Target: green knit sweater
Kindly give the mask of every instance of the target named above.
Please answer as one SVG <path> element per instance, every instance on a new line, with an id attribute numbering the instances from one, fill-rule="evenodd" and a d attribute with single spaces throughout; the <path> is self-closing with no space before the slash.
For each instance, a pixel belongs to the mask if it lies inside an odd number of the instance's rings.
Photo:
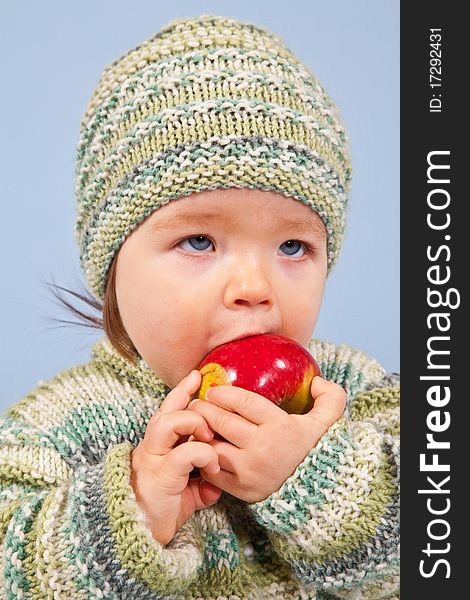
<path id="1" fill-rule="evenodd" d="M 259 503 L 246 503 L 224 492 L 216 505 L 196 512 L 165 547 L 154 540 L 130 484 L 130 454 L 144 435 L 147 423 L 170 389 L 142 361 L 136 366 L 121 357 L 105 337 L 94 344 L 90 362 L 67 370 L 39 386 L 0 416 L 0 597 L 8 599 L 203 599 L 234 600 L 245 599 L 398 598 L 399 538 L 398 469 L 399 379 L 397 374 L 387 374 L 378 362 L 353 348 L 312 339 L 308 345 L 326 378 L 342 385 L 348 394 L 348 405 L 343 417 L 332 426 L 278 491 Z"/>

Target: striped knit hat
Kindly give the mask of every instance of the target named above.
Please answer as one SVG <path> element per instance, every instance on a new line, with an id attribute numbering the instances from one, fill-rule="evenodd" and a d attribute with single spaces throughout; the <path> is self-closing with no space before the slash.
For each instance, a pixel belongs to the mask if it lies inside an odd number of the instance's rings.
<path id="1" fill-rule="evenodd" d="M 199 17 L 172 21 L 159 32 L 108 66 L 93 93 L 80 127 L 76 170 L 77 218 L 75 229 L 82 267 L 91 290 L 99 299 L 104 300 L 107 276 L 112 260 L 127 236 L 152 212 L 170 201 L 191 193 L 215 188 L 246 187 L 275 191 L 303 202 L 319 214 L 327 229 L 328 271 L 336 261 L 344 232 L 346 204 L 351 175 L 346 136 L 336 107 L 312 72 L 296 58 L 281 39 L 262 28 L 230 18 L 203 15 Z"/>

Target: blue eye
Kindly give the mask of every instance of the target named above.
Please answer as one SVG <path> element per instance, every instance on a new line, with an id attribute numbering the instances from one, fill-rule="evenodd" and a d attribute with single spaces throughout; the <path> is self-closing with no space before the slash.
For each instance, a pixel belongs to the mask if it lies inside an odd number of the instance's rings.
<path id="1" fill-rule="evenodd" d="M 204 235 L 190 236 L 177 244 L 184 250 L 190 254 L 197 256 L 197 254 L 209 250 L 213 242 L 208 236 Z M 281 244 L 280 248 L 283 248 L 284 256 L 297 257 L 297 258 L 305 256 L 307 254 L 312 254 L 313 250 L 308 243 L 297 240 L 289 240 Z M 303 248 L 303 254 L 298 254 L 299 250 Z"/>
<path id="2" fill-rule="evenodd" d="M 294 256 L 298 251 L 304 244 L 301 242 L 297 240 L 289 240 L 285 242 L 279 247 L 283 247 L 287 248 L 286 255 L 290 256 Z"/>
<path id="3" fill-rule="evenodd" d="M 192 250 L 196 250 L 203 251 L 208 249 L 212 243 L 208 237 L 203 235 L 198 235 L 200 236 L 195 236 L 187 238 L 181 242 L 181 244 L 188 243 L 190 244 Z M 182 249 L 187 250 L 187 247 Z M 207 241 L 209 245 L 206 244 Z"/>

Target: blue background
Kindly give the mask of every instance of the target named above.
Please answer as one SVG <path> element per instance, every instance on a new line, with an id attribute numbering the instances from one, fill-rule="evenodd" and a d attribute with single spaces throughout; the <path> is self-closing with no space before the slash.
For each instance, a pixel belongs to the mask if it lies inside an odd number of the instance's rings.
<path id="1" fill-rule="evenodd" d="M 171 2 L 106 0 L 65 2 L 51 1 L 2 3 L 0 22 L 1 107 L 0 184 L 1 227 L 0 246 L 0 323 L 2 335 L 0 369 L 0 410 L 16 402 L 37 385 L 38 380 L 47 380 L 63 369 L 88 360 L 91 344 L 102 335 L 76 326 L 57 327 L 50 318 L 71 319 L 70 315 L 59 306 L 43 280 L 78 290 L 82 279 L 73 233 L 75 214 L 74 181 L 75 155 L 80 123 L 90 96 L 105 67 L 173 19 L 210 13 L 239 18 L 262 26 L 281 36 L 296 55 L 313 70 L 337 105 L 349 136 L 354 174 L 350 198 L 348 226 L 340 259 L 328 280 L 315 336 L 337 343 L 345 342 L 374 356 L 390 371 L 399 371 L 399 2 L 370 0 L 302 1 L 185 1 Z"/>

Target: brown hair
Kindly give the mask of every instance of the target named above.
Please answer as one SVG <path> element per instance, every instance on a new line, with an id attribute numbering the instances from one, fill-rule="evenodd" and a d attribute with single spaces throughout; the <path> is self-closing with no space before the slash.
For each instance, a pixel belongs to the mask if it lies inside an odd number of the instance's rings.
<path id="1" fill-rule="evenodd" d="M 75 316 L 79 318 L 79 321 L 67 321 L 53 318 L 52 320 L 65 324 L 73 324 L 103 330 L 114 347 L 124 358 L 134 363 L 140 358 L 139 354 L 124 328 L 119 311 L 115 290 L 117 253 L 112 262 L 108 275 L 103 303 L 97 299 L 84 287 L 81 293 L 59 286 L 53 283 L 48 283 L 52 290 L 53 294 L 66 309 Z M 97 316 L 82 311 L 62 296 L 58 289 L 70 294 L 101 314 Z"/>

